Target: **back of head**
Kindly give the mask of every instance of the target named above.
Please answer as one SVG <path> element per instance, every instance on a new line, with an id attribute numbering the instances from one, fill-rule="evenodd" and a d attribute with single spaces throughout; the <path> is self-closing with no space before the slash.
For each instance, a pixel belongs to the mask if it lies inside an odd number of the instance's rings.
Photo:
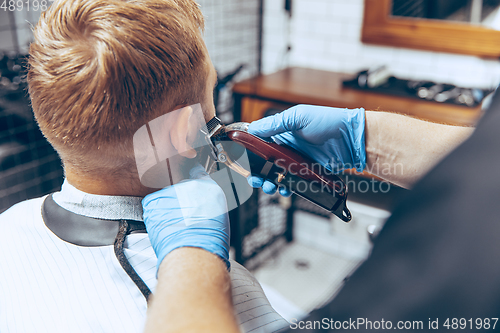
<path id="1" fill-rule="evenodd" d="M 34 31 L 34 41 L 30 47 L 28 81 L 33 110 L 42 132 L 59 153 L 64 163 L 84 172 L 100 172 L 134 165 L 133 160 L 132 137 L 136 130 L 146 123 L 178 105 L 200 103 L 204 92 L 207 73 L 205 64 L 207 56 L 201 33 L 204 24 L 201 12 L 194 0 L 56 0 L 48 10 L 43 13 Z"/>

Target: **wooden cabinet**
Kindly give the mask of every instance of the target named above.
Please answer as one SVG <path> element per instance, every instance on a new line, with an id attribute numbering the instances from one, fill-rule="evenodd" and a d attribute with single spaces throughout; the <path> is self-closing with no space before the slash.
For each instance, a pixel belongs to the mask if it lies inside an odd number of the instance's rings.
<path id="1" fill-rule="evenodd" d="M 347 108 L 357 108 L 362 107 L 368 110 L 395 112 L 434 122 L 466 126 L 473 126 L 481 115 L 481 107 L 471 108 L 449 104 L 442 104 L 435 102 L 373 93 L 366 91 L 344 88 L 342 84 L 344 79 L 352 78 L 352 74 L 337 73 L 303 68 L 288 68 L 273 74 L 260 76 L 237 83 L 233 88 L 235 103 L 235 120 L 248 122 L 262 118 L 268 109 L 284 109 L 297 104 L 308 104 Z"/>
<path id="2" fill-rule="evenodd" d="M 260 119 L 277 111 L 282 111 L 294 105 L 292 104 L 265 100 L 253 97 L 243 97 L 241 100 L 241 121 L 247 122 L 251 122 L 255 120 Z"/>

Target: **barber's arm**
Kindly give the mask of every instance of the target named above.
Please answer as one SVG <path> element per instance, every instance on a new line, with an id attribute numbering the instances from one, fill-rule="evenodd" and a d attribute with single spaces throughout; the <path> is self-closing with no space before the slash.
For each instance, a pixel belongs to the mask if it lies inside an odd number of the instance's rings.
<path id="1" fill-rule="evenodd" d="M 224 193 L 219 186 L 198 168 L 191 171 L 192 179 L 182 182 L 146 196 L 143 200 L 144 218 L 149 237 L 158 259 L 158 284 L 149 308 L 145 332 L 149 333 L 180 332 L 239 332 L 232 305 L 229 271 L 229 221 Z"/>
<path id="2" fill-rule="evenodd" d="M 410 117 L 392 113 L 368 111 L 361 109 L 344 109 L 306 105 L 298 105 L 279 114 L 250 123 L 249 132 L 262 137 L 271 137 L 278 143 L 288 145 L 310 156 L 325 167 L 336 172 L 352 167 L 360 171 L 365 170 L 388 181 L 403 187 L 410 187 L 442 158 L 468 137 L 473 132 L 473 128 L 443 125 L 424 121 Z M 265 193 L 272 193 L 277 190 L 275 185 L 253 176 L 249 181 L 253 187 L 262 186 Z M 280 189 L 282 194 L 287 195 L 286 191 Z"/>
<path id="3" fill-rule="evenodd" d="M 158 284 L 148 311 L 145 333 L 160 333 L 173 332 L 192 333 L 204 332 L 225 333 L 239 332 L 235 317 L 231 299 L 231 281 L 224 262 L 214 254 L 200 248 L 184 247 L 175 250 L 166 256 L 160 265 L 158 273 Z"/>
<path id="4" fill-rule="evenodd" d="M 406 188 L 410 187 L 415 183 L 449 153 L 472 134 L 475 128 L 446 125 L 428 122 L 410 117 L 392 113 L 367 111 L 365 131 L 366 139 L 366 170 L 371 173 L 398 185 Z"/>

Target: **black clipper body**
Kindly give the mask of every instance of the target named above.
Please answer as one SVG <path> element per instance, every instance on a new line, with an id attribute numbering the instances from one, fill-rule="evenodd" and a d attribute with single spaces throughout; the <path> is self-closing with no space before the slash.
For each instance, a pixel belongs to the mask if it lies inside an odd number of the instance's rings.
<path id="1" fill-rule="evenodd" d="M 246 178 L 251 174 L 258 175 L 280 187 L 285 187 L 294 193 L 331 212 L 347 223 L 351 220 L 351 214 L 346 206 L 347 192 L 347 186 L 340 178 L 305 155 L 287 146 L 266 141 L 247 132 L 249 123 L 235 123 L 225 126 L 221 124 L 219 119 L 215 117 L 207 123 L 208 134 L 206 133 L 212 148 L 212 156 L 215 161 L 223 163 Z M 235 162 L 242 154 L 246 148 L 249 161 L 250 171 Z"/>

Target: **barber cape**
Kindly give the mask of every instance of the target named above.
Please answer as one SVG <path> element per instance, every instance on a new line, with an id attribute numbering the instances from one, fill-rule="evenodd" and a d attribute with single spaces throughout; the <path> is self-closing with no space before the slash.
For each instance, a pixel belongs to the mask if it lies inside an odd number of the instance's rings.
<path id="1" fill-rule="evenodd" d="M 44 197 L 20 202 L 0 215 L 0 332 L 26 333 L 119 332 L 142 332 L 145 324 L 147 305 L 145 297 L 120 264 L 115 254 L 113 245 L 99 246 L 81 246 L 62 240 L 47 227 L 41 213 Z M 244 267 L 231 260 L 231 273 L 233 301 L 242 332 L 276 332 L 287 326 L 287 322 L 273 310 L 255 278 Z M 93 195 L 81 192 L 65 181 L 61 191 L 53 194 L 54 201 L 63 208 L 79 215 L 108 220 L 131 220 L 142 221 L 142 211 L 141 198 Z M 127 236 L 124 243 L 124 253 L 133 268 L 153 293 L 156 286 L 156 271 L 157 259 L 146 233 L 134 233 Z"/>

